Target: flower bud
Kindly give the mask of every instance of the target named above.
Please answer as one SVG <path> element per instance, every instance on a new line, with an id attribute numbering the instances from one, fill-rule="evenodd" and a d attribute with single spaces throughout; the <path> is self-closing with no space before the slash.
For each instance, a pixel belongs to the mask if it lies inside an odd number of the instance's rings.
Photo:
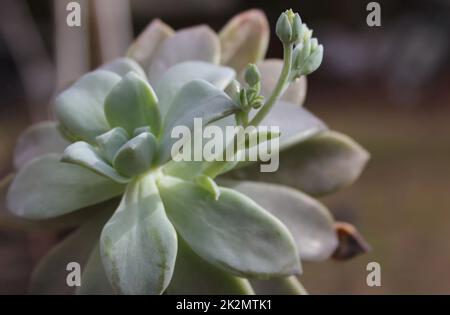
<path id="1" fill-rule="evenodd" d="M 302 27 L 303 25 L 300 17 L 298 13 L 295 13 L 293 20 L 292 27 L 292 41 L 296 42 L 300 42 L 302 37 Z"/>
<path id="2" fill-rule="evenodd" d="M 310 42 L 311 44 L 311 53 L 312 53 L 316 50 L 318 46 L 318 42 L 317 38 L 312 38 Z"/>
<path id="3" fill-rule="evenodd" d="M 302 69 L 302 74 L 304 75 L 308 75 L 315 71 L 320 65 L 322 61 L 323 57 L 323 47 L 322 45 L 318 45 L 314 52 L 312 52 L 308 59 L 306 61 Z"/>
<path id="4" fill-rule="evenodd" d="M 259 83 L 261 79 L 261 75 L 256 65 L 254 64 L 249 64 L 246 69 L 245 72 L 244 78 L 246 82 L 249 86 L 254 86 L 258 84 Z"/>
<path id="5" fill-rule="evenodd" d="M 286 13 L 282 13 L 278 19 L 277 23 L 276 24 L 276 33 L 279 39 L 280 39 L 282 43 L 287 44 L 291 42 L 292 32 L 292 27 L 289 21 L 288 15 Z"/>

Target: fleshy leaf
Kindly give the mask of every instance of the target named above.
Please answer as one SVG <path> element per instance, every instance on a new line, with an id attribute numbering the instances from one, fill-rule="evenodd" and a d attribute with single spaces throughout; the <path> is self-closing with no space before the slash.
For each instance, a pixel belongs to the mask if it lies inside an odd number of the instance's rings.
<path id="1" fill-rule="evenodd" d="M 150 168 L 156 153 L 157 147 L 157 142 L 152 133 L 144 132 L 130 140 L 119 149 L 113 161 L 114 168 L 120 173 L 126 176 L 131 177 L 141 174 Z"/>
<path id="2" fill-rule="evenodd" d="M 132 59 L 123 57 L 122 58 L 118 58 L 109 63 L 108 63 L 104 65 L 99 69 L 110 71 L 115 73 L 122 77 L 126 76 L 129 72 L 132 72 L 136 74 L 140 77 L 144 79 L 146 79 L 146 75 L 144 71 L 137 62 Z"/>
<path id="3" fill-rule="evenodd" d="M 310 261 L 322 261 L 330 258 L 337 246 L 338 242 L 334 227 L 334 221 L 332 216 L 328 210 L 318 201 L 299 191 L 285 186 L 258 182 L 242 181 L 223 181 L 224 184 L 242 193 L 251 198 L 283 222 L 293 235 L 297 245 L 301 260 Z"/>
<path id="4" fill-rule="evenodd" d="M 105 99 L 105 114 L 108 122 L 111 127 L 123 127 L 131 136 L 135 129 L 144 126 L 150 126 L 154 134 L 158 134 L 160 130 L 160 116 L 158 108 L 158 100 L 152 88 L 144 79 L 133 72 L 126 75 L 111 91 Z"/>
<path id="5" fill-rule="evenodd" d="M 269 39 L 269 27 L 267 19 L 264 13 L 260 10 L 252 9 L 239 14 L 232 18 L 224 27 L 219 34 L 222 49 L 221 54 L 221 64 L 227 65 L 239 71 L 243 70 L 249 63 L 255 63 L 263 59 L 267 51 Z"/>
<path id="6" fill-rule="evenodd" d="M 166 292 L 171 295 L 249 295 L 254 294 L 253 290 L 249 283 L 246 279 L 234 276 L 229 273 L 206 262 L 191 250 L 187 244 L 179 237 L 178 240 L 178 250 L 174 273 Z"/>
<path id="7" fill-rule="evenodd" d="M 258 63 L 258 67 L 261 73 L 261 93 L 264 97 L 268 98 L 275 87 L 279 76 L 282 70 L 283 65 L 283 61 L 279 59 L 268 59 Z M 281 100 L 297 105 L 301 106 L 304 102 L 306 96 L 307 88 L 307 81 L 305 76 L 302 76 L 296 80 L 289 85 L 282 95 Z M 243 75 L 240 77 L 243 78 Z"/>
<path id="8" fill-rule="evenodd" d="M 76 294 L 83 295 L 111 295 L 115 293 L 106 275 L 101 258 L 99 245 L 97 241 L 87 261 L 82 273 L 81 282 L 81 286 L 76 289 Z"/>
<path id="9" fill-rule="evenodd" d="M 113 287 L 118 293 L 129 294 L 161 294 L 167 287 L 172 276 L 177 250 L 177 236 L 174 228 L 167 218 L 152 174 L 148 175 L 129 184 L 120 205 L 113 216 L 108 222 L 102 231 L 100 244 L 102 260 L 108 277 Z"/>
<path id="10" fill-rule="evenodd" d="M 216 201 L 211 194 L 194 183 L 172 177 L 164 176 L 159 179 L 158 186 L 167 214 L 181 236 L 198 255 L 207 261 L 238 276 L 265 277 L 298 274 L 301 268 L 297 250 L 293 239 L 286 227 L 277 219 L 246 196 L 236 191 L 226 188 L 220 188 L 220 198 Z"/>
<path id="11" fill-rule="evenodd" d="M 267 280 L 251 280 L 251 284 L 255 291 L 259 295 L 304 295 L 308 294 L 296 276 L 286 277 L 274 278 Z"/>
<path id="12" fill-rule="evenodd" d="M 304 108 L 295 106 L 280 100 L 273 108 L 261 124 L 263 126 L 279 126 L 281 135 L 279 141 L 281 150 L 285 149 L 313 136 L 327 129 L 327 126 L 320 119 Z"/>
<path id="13" fill-rule="evenodd" d="M 174 127 L 181 126 L 185 126 L 192 131 L 194 127 L 194 118 L 201 118 L 204 126 L 223 117 L 227 116 L 238 110 L 237 106 L 225 93 L 206 81 L 202 80 L 193 80 L 185 85 L 176 96 L 170 108 L 164 121 L 164 129 L 162 143 L 160 161 L 165 161 L 169 159 L 172 148 L 172 144 L 178 140 L 172 137 L 172 131 Z"/>
<path id="14" fill-rule="evenodd" d="M 205 175 L 201 175 L 195 178 L 195 179 L 198 185 L 200 185 L 200 186 L 211 194 L 215 200 L 218 200 L 220 196 L 220 189 L 213 179 Z"/>
<path id="15" fill-rule="evenodd" d="M 109 71 L 100 70 L 89 73 L 81 77 L 76 83 L 60 94 L 55 101 L 55 113 L 58 119 L 70 133 L 88 142 L 92 143 L 95 141 L 95 137 L 109 130 L 109 127 L 104 112 L 104 100 L 114 85 L 120 81 L 120 76 Z"/>
<path id="16" fill-rule="evenodd" d="M 106 177 L 116 182 L 124 184 L 131 180 L 129 178 L 125 177 L 116 172 L 116 171 L 112 166 L 102 159 L 98 152 L 96 148 L 85 142 L 80 141 L 70 145 L 64 152 L 61 158 L 61 162 L 76 164 L 85 167 L 94 172 L 98 174 Z"/>
<path id="17" fill-rule="evenodd" d="M 40 220 L 31 220 L 22 218 L 14 215 L 7 209 L 6 200 L 7 191 L 15 175 L 11 174 L 0 181 L 0 229 L 7 229 L 25 231 L 36 231 L 43 230 L 54 231 L 76 227 L 90 219 L 99 211 L 100 211 L 106 207 L 110 207 L 111 202 L 115 204 L 115 199 L 104 202 L 64 215 L 50 219 Z"/>
<path id="18" fill-rule="evenodd" d="M 58 129 L 58 123 L 51 121 L 45 121 L 33 125 L 26 129 L 20 136 L 17 142 L 14 153 L 14 165 L 16 169 L 23 167 L 26 163 L 36 157 L 50 153 L 62 153 L 64 150 L 70 143 L 64 139 Z"/>
<path id="19" fill-rule="evenodd" d="M 198 61 L 190 61 L 175 65 L 169 69 L 155 86 L 156 92 L 159 98 L 160 111 L 163 118 L 166 114 L 175 97 L 185 84 L 195 79 L 201 79 L 206 81 L 217 87 L 219 89 L 223 91 L 235 76 L 235 72 L 233 69 Z"/>
<path id="20" fill-rule="evenodd" d="M 280 183 L 297 188 L 311 195 L 322 195 L 331 193 L 349 185 L 358 178 L 369 158 L 369 153 L 352 139 L 345 135 L 332 131 L 329 131 L 321 133 L 280 153 L 280 160 L 279 169 L 274 173 L 263 173 L 259 172 L 259 167 L 255 165 L 237 170 L 233 176 L 237 178 L 256 179 L 269 182 Z"/>
<path id="21" fill-rule="evenodd" d="M 124 189 L 123 185 L 118 184 L 111 180 L 97 174 L 80 166 L 61 162 L 59 156 L 55 154 L 49 154 L 35 159 L 23 167 L 18 173 L 9 189 L 7 197 L 7 204 L 10 211 L 19 216 L 30 219 L 45 219 L 63 215 L 78 209 L 93 205 L 112 198 L 122 193 Z"/>
<path id="22" fill-rule="evenodd" d="M 182 62 L 194 60 L 217 64 L 220 62 L 220 42 L 215 32 L 206 25 L 201 25 L 180 30 L 163 42 L 155 53 L 149 68 L 148 76 L 149 80 L 152 85 L 159 81 L 167 70 L 174 65 Z"/>
<path id="23" fill-rule="evenodd" d="M 112 163 L 113 159 L 117 152 L 128 140 L 128 135 L 124 128 L 116 127 L 101 135 L 95 138 L 102 155 L 108 162 Z"/>
<path id="24" fill-rule="evenodd" d="M 137 61 L 144 69 L 148 69 L 153 59 L 155 53 L 160 45 L 168 38 L 174 34 L 174 32 L 172 28 L 158 19 L 154 19 L 140 34 L 130 47 L 127 52 L 127 56 Z"/>
<path id="25" fill-rule="evenodd" d="M 98 241 L 102 227 L 111 214 L 114 208 L 105 208 L 98 212 L 93 218 L 82 225 L 74 232 L 54 247 L 39 263 L 33 272 L 31 278 L 29 290 L 31 294 L 71 294 L 75 293 L 76 286 L 68 286 L 66 281 L 70 273 L 66 268 L 69 263 L 73 262 L 80 263 L 82 273 L 85 265 L 88 260 L 95 245 Z"/>

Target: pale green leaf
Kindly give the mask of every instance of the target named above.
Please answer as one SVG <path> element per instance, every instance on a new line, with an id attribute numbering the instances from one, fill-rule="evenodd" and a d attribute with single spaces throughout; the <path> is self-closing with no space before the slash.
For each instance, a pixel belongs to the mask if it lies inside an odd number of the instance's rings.
<path id="1" fill-rule="evenodd" d="M 8 208 L 16 215 L 30 219 L 45 219 L 59 216 L 89 206 L 105 201 L 121 194 L 124 190 L 124 186 L 84 168 L 80 166 L 61 162 L 59 156 L 55 154 L 49 154 L 35 159 L 23 167 L 18 173 L 11 185 L 8 192 L 7 199 Z"/>
<path id="2" fill-rule="evenodd" d="M 187 83 L 195 79 L 202 79 L 212 84 L 222 91 L 228 85 L 235 76 L 235 71 L 230 68 L 220 66 L 198 61 L 189 61 L 174 65 L 168 70 L 155 86 L 155 90 L 158 96 L 161 114 L 164 117 L 177 94 L 183 87 Z"/>
<path id="3" fill-rule="evenodd" d="M 172 276 L 177 250 L 177 236 L 174 228 L 167 218 L 152 174 L 150 174 L 129 184 L 120 205 L 111 219 L 107 223 L 102 232 L 100 245 L 102 260 L 109 280 L 115 290 L 120 293 L 127 294 L 161 294 L 167 287 Z"/>
<path id="4" fill-rule="evenodd" d="M 90 219 L 99 211 L 109 206 L 110 203 L 114 203 L 116 201 L 112 200 L 104 202 L 64 215 L 50 219 L 36 220 L 25 219 L 12 214 L 7 208 L 6 199 L 8 189 L 15 175 L 11 174 L 0 181 L 0 228 L 25 231 L 51 230 L 53 231 L 76 227 Z"/>
<path id="5" fill-rule="evenodd" d="M 217 64 L 220 62 L 220 43 L 216 34 L 209 26 L 201 25 L 180 30 L 163 42 L 155 53 L 148 71 L 149 83 L 154 84 L 159 81 L 167 70 L 175 64 L 187 61 L 202 61 Z"/>
<path id="6" fill-rule="evenodd" d="M 122 77 L 126 76 L 129 72 L 132 72 L 136 74 L 140 77 L 144 79 L 146 79 L 146 75 L 144 71 L 137 62 L 132 59 L 123 57 L 122 58 L 118 58 L 102 66 L 100 69 L 105 70 L 116 73 L 117 74 Z"/>
<path id="7" fill-rule="evenodd" d="M 111 127 L 122 127 L 127 131 L 129 135 L 132 135 L 135 129 L 144 126 L 150 126 L 154 134 L 158 136 L 160 129 L 160 114 L 158 108 L 158 100 L 151 86 L 142 78 L 133 72 L 126 75 L 111 91 L 105 99 L 105 115 Z"/>
<path id="8" fill-rule="evenodd" d="M 224 27 L 219 34 L 221 46 L 221 64 L 229 66 L 233 68 L 237 71 L 241 71 L 246 67 L 248 63 L 255 63 L 263 59 L 266 53 L 268 47 L 270 30 L 266 16 L 261 10 L 253 9 L 241 13 L 232 18 Z"/>
<path id="9" fill-rule="evenodd" d="M 91 145 L 85 142 L 80 141 L 74 143 L 67 147 L 63 154 L 61 158 L 61 162 L 74 164 L 79 165 L 88 169 L 98 174 L 119 183 L 125 184 L 131 179 L 121 175 L 107 162 L 103 160 L 99 153 L 97 149 Z"/>
<path id="10" fill-rule="evenodd" d="M 294 187 L 312 195 L 322 195 L 334 192 L 351 184 L 358 178 L 365 166 L 370 156 L 368 152 L 352 139 L 347 136 L 334 131 L 327 131 L 305 141 L 280 153 L 280 166 L 276 173 L 261 173 L 257 165 L 237 170 L 233 176 L 237 178 L 256 179 L 269 182 L 280 183 Z"/>
<path id="11" fill-rule="evenodd" d="M 26 163 L 36 157 L 50 153 L 62 153 L 64 150 L 70 143 L 63 138 L 58 128 L 58 123 L 51 121 L 44 121 L 33 125 L 26 129 L 19 137 L 14 152 L 14 165 L 16 169 L 23 167 Z"/>
<path id="12" fill-rule="evenodd" d="M 205 261 L 192 251 L 188 245 L 180 238 L 178 238 L 178 250 L 174 273 L 171 281 L 166 291 L 167 294 L 174 295 L 250 295 L 254 294 L 253 290 L 249 283 L 249 281 L 243 278 L 235 276 Z"/>
<path id="13" fill-rule="evenodd" d="M 279 140 L 280 150 L 283 150 L 307 139 L 327 129 L 327 126 L 318 118 L 313 114 L 304 108 L 295 106 L 284 101 L 277 102 L 268 115 L 261 124 L 263 126 L 279 126 L 281 134 Z"/>
<path id="14" fill-rule="evenodd" d="M 328 259 L 333 253 L 338 245 L 338 241 L 334 226 L 334 221 L 330 212 L 318 201 L 299 191 L 282 185 L 245 181 L 223 181 L 222 183 L 246 195 L 251 198 L 283 222 L 290 231 L 296 243 L 302 261 L 322 261 Z"/>
<path id="15" fill-rule="evenodd" d="M 131 177 L 141 174 L 150 168 L 156 154 L 157 146 L 156 138 L 150 132 L 143 132 L 130 140 L 119 149 L 113 160 L 114 168 L 120 173 L 126 176 Z"/>
<path id="16" fill-rule="evenodd" d="M 55 114 L 58 119 L 71 134 L 79 137 L 83 140 L 92 143 L 95 141 L 95 137 L 109 130 L 109 127 L 104 112 L 104 100 L 114 85 L 120 81 L 120 76 L 114 73 L 103 70 L 98 70 L 84 75 L 70 87 L 66 90 L 59 94 L 55 101 Z"/>
<path id="17" fill-rule="evenodd" d="M 113 159 L 117 152 L 128 140 L 129 135 L 127 133 L 124 129 L 120 127 L 116 127 L 101 135 L 96 138 L 96 142 L 102 155 L 108 162 L 112 163 Z"/>
<path id="18" fill-rule="evenodd" d="M 211 194 L 194 183 L 172 177 L 164 176 L 158 182 L 158 186 L 167 214 L 181 236 L 198 255 L 207 261 L 236 275 L 256 277 L 266 277 L 299 273 L 301 268 L 297 249 L 293 239 L 286 227 L 277 219 L 246 196 L 231 189 L 225 188 L 220 188 L 220 198 L 216 201 Z"/>
<path id="19" fill-rule="evenodd" d="M 169 159 L 173 144 L 178 140 L 172 137 L 173 128 L 180 126 L 184 126 L 193 131 L 195 118 L 201 118 L 202 127 L 212 122 L 229 115 L 238 110 L 237 106 L 225 93 L 206 81 L 202 80 L 193 80 L 185 85 L 176 96 L 170 108 L 164 121 L 164 129 L 161 150 L 160 161 L 165 161 Z"/>

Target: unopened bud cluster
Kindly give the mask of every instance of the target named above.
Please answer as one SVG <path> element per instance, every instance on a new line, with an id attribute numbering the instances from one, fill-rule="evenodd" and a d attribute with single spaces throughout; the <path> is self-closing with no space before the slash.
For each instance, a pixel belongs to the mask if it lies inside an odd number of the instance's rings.
<path id="1" fill-rule="evenodd" d="M 309 29 L 306 24 L 302 23 L 301 19 L 298 13 L 295 13 L 291 10 L 287 10 L 281 14 L 277 22 L 276 29 L 276 34 L 284 45 L 294 45 L 294 52 L 292 58 L 291 78 L 294 79 L 299 77 L 302 75 L 308 75 L 315 71 L 321 64 L 323 56 L 323 46 L 318 44 L 317 38 L 312 38 L 312 30 Z"/>

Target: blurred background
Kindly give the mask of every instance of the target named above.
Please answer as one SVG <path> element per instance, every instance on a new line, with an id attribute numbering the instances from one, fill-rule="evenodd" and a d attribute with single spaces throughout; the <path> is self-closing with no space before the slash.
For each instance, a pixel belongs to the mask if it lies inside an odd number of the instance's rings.
<path id="1" fill-rule="evenodd" d="M 18 134 L 31 123 L 45 119 L 49 102 L 57 91 L 93 67 L 123 54 L 133 38 L 154 18 L 158 17 L 176 29 L 206 22 L 217 32 L 233 15 L 250 8 L 260 8 L 265 12 L 273 30 L 278 14 L 288 8 L 297 10 L 325 48 L 324 62 L 319 70 L 308 78 L 308 93 L 305 106 L 324 120 L 334 129 L 348 134 L 371 152 L 372 158 L 360 179 L 351 187 L 323 199 L 337 219 L 354 223 L 372 246 L 371 252 L 346 262 L 333 261 L 317 264 L 306 264 L 301 280 L 310 293 L 354 293 L 359 294 L 450 293 L 450 118 L 450 0 L 413 1 L 378 1 L 381 7 L 381 27 L 369 27 L 366 23 L 368 1 L 345 0 L 269 1 L 231 0 L 78 0 L 82 9 L 82 28 L 69 28 L 66 24 L 66 0 L 43 1 L 1 0 L 0 13 L 0 179 L 12 170 L 12 150 Z M 32 267 L 59 235 L 43 232 L 23 233 L 0 227 L 0 293 L 23 293 Z M 382 287 L 371 288 L 366 285 L 366 264 L 372 261 L 380 262 Z M 282 57 L 281 46 L 273 33 L 268 52 L 269 58 Z"/>

